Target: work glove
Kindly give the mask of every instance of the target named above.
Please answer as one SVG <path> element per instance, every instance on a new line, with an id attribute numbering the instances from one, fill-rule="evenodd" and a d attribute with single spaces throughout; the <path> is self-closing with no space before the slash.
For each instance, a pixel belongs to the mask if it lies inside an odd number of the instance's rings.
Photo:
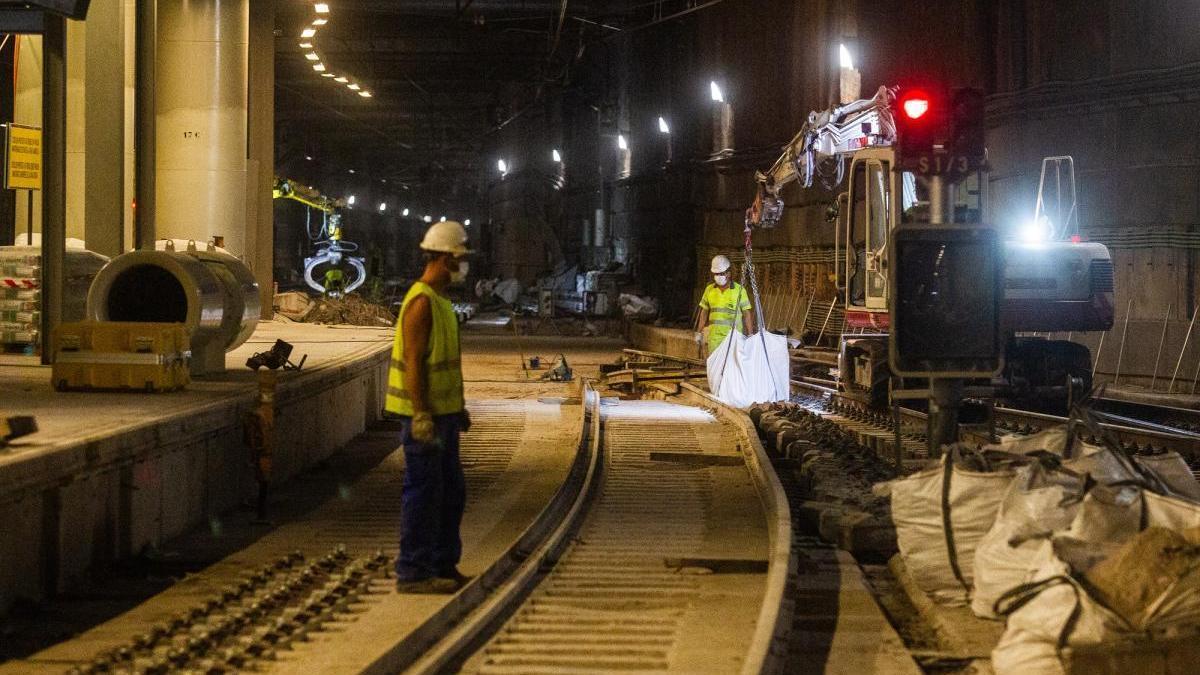
<path id="1" fill-rule="evenodd" d="M 461 412 L 460 427 L 461 432 L 465 433 L 469 431 L 471 427 L 472 423 L 470 415 L 468 411 L 465 409 Z"/>
<path id="2" fill-rule="evenodd" d="M 435 437 L 435 429 L 432 415 L 428 412 L 418 412 L 413 415 L 411 426 L 411 435 L 414 440 L 421 443 L 432 443 Z"/>

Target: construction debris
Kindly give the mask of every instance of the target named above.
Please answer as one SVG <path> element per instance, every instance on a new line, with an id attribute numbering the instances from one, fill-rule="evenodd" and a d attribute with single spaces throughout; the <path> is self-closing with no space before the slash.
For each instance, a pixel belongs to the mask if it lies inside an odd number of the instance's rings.
<path id="1" fill-rule="evenodd" d="M 617 363 L 601 365 L 602 380 L 607 386 L 619 389 L 631 394 L 648 385 L 676 384 L 683 381 L 704 378 L 706 374 L 702 364 L 694 359 L 668 357 L 626 348 L 621 359 Z"/>
<path id="2" fill-rule="evenodd" d="M 303 293 L 291 292 L 276 295 L 275 304 L 278 313 L 291 320 L 307 323 L 370 326 L 394 326 L 397 316 L 387 307 L 368 302 L 359 295 L 352 294 L 339 298 L 312 298 Z"/>

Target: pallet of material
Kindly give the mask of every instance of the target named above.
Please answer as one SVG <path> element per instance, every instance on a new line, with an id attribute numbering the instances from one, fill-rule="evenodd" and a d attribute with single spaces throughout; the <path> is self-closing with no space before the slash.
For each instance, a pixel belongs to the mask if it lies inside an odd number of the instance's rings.
<path id="1" fill-rule="evenodd" d="M 31 312 L 39 310 L 39 302 L 35 299 L 30 300 L 22 299 L 18 300 L 0 299 L 0 312 Z"/>
<path id="2" fill-rule="evenodd" d="M 14 322 L 29 325 L 37 324 L 40 320 L 40 311 L 36 311 L 36 303 L 35 307 L 21 310 L 9 310 L 0 305 L 0 323 Z"/>
<path id="3" fill-rule="evenodd" d="M 29 329 L 23 329 L 19 330 L 0 330 L 0 344 L 5 345 L 32 345 L 37 343 L 38 331 Z"/>
<path id="4" fill-rule="evenodd" d="M 4 274 L 0 274 L 0 287 L 16 289 L 36 289 L 40 286 L 38 278 L 10 276 Z"/>

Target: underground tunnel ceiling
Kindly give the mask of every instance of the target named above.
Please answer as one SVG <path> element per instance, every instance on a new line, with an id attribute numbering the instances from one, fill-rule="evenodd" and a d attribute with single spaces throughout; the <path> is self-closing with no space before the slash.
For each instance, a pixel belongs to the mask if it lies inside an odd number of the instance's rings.
<path id="1" fill-rule="evenodd" d="M 716 3 L 578 0 L 514 2 L 475 0 L 339 0 L 323 3 L 277 0 L 275 28 L 276 62 L 276 168 L 279 173 L 334 189 L 353 172 L 357 180 L 386 181 L 391 190 L 407 190 L 406 198 L 431 208 L 471 198 L 492 165 L 479 155 L 489 135 L 571 81 L 572 68 L 590 48 L 623 31 L 635 30 Z M 301 37 L 306 28 L 316 29 L 310 38 Z"/>

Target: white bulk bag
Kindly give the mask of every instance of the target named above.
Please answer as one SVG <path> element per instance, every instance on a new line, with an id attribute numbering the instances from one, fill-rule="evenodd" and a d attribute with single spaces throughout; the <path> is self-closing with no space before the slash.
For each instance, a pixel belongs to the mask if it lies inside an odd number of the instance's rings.
<path id="1" fill-rule="evenodd" d="M 992 527 L 980 541 L 975 551 L 971 608 L 976 615 L 985 618 L 997 618 L 993 605 L 1002 594 L 1024 582 L 1033 570 L 1035 556 L 1042 544 L 1056 532 L 1068 528 L 1075 516 L 1084 481 L 1080 476 L 1046 468 L 1038 463 L 1019 468 L 1004 497 Z"/>
<path id="2" fill-rule="evenodd" d="M 1034 555 L 1034 570 L 1028 582 L 1009 591 L 996 603 L 1002 614 L 1008 614 L 1006 631 L 992 654 L 992 666 L 997 675 L 1061 675 L 1065 672 L 1059 654 L 1063 647 L 1131 639 L 1150 640 L 1183 632 L 1192 633 L 1200 626 L 1200 566 L 1193 567 L 1150 601 L 1138 616 L 1122 617 L 1099 601 L 1079 579 L 1099 561 L 1109 556 L 1136 535 L 1143 525 L 1180 531 L 1200 526 L 1200 504 L 1131 487 L 1096 487 L 1088 493 L 1067 535 L 1045 542 Z"/>
<path id="3" fill-rule="evenodd" d="M 706 365 L 710 392 L 722 401 L 737 408 L 747 408 L 754 404 L 788 400 L 790 393 L 790 359 L 786 337 L 763 330 L 748 338 L 736 330 L 731 332 L 712 354 L 708 357 Z"/>
<path id="4" fill-rule="evenodd" d="M 988 472 L 969 470 L 956 464 L 957 448 L 943 455 L 941 464 L 890 483 L 892 518 L 896 529 L 899 550 L 906 567 L 917 585 L 938 603 L 962 605 L 967 603 L 972 584 L 976 546 L 992 526 L 1007 487 L 1015 473 L 1010 469 Z"/>
<path id="5" fill-rule="evenodd" d="M 1001 595 L 1024 582 L 1034 570 L 1034 555 L 1040 547 L 1040 541 L 1067 530 L 1075 520 L 1085 487 L 1086 475 L 1102 485 L 1136 479 L 1125 460 L 1102 446 L 1076 442 L 1075 450 L 1080 456 L 1062 462 L 1062 469 L 1048 468 L 1039 463 L 1020 468 L 1004 498 L 993 526 L 980 542 L 975 552 L 974 583 L 971 607 L 976 616 L 995 619 L 994 604 Z M 1098 493 L 1089 505 L 1091 509 L 1116 509 L 1119 514 L 1127 513 L 1128 503 L 1109 507 L 1108 500 L 1119 499 L 1119 493 Z M 1106 538 L 1106 533 L 1077 532 L 1078 537 L 1094 540 Z M 1124 525 L 1136 532 L 1137 522 Z M 1083 520 L 1084 524 L 1100 522 L 1093 518 Z"/>
<path id="6" fill-rule="evenodd" d="M 1001 599 L 1001 610 L 1008 615 L 1006 630 L 992 653 L 992 667 L 996 675 L 1066 675 L 1059 655 L 1061 648 L 1071 645 L 1094 644 L 1109 641 L 1129 632 L 1130 626 L 1118 616 L 1093 599 L 1072 576 L 1070 566 L 1058 557 L 1051 540 L 1041 542 L 1034 557 L 1036 568 L 1032 581 L 1011 591 Z"/>

